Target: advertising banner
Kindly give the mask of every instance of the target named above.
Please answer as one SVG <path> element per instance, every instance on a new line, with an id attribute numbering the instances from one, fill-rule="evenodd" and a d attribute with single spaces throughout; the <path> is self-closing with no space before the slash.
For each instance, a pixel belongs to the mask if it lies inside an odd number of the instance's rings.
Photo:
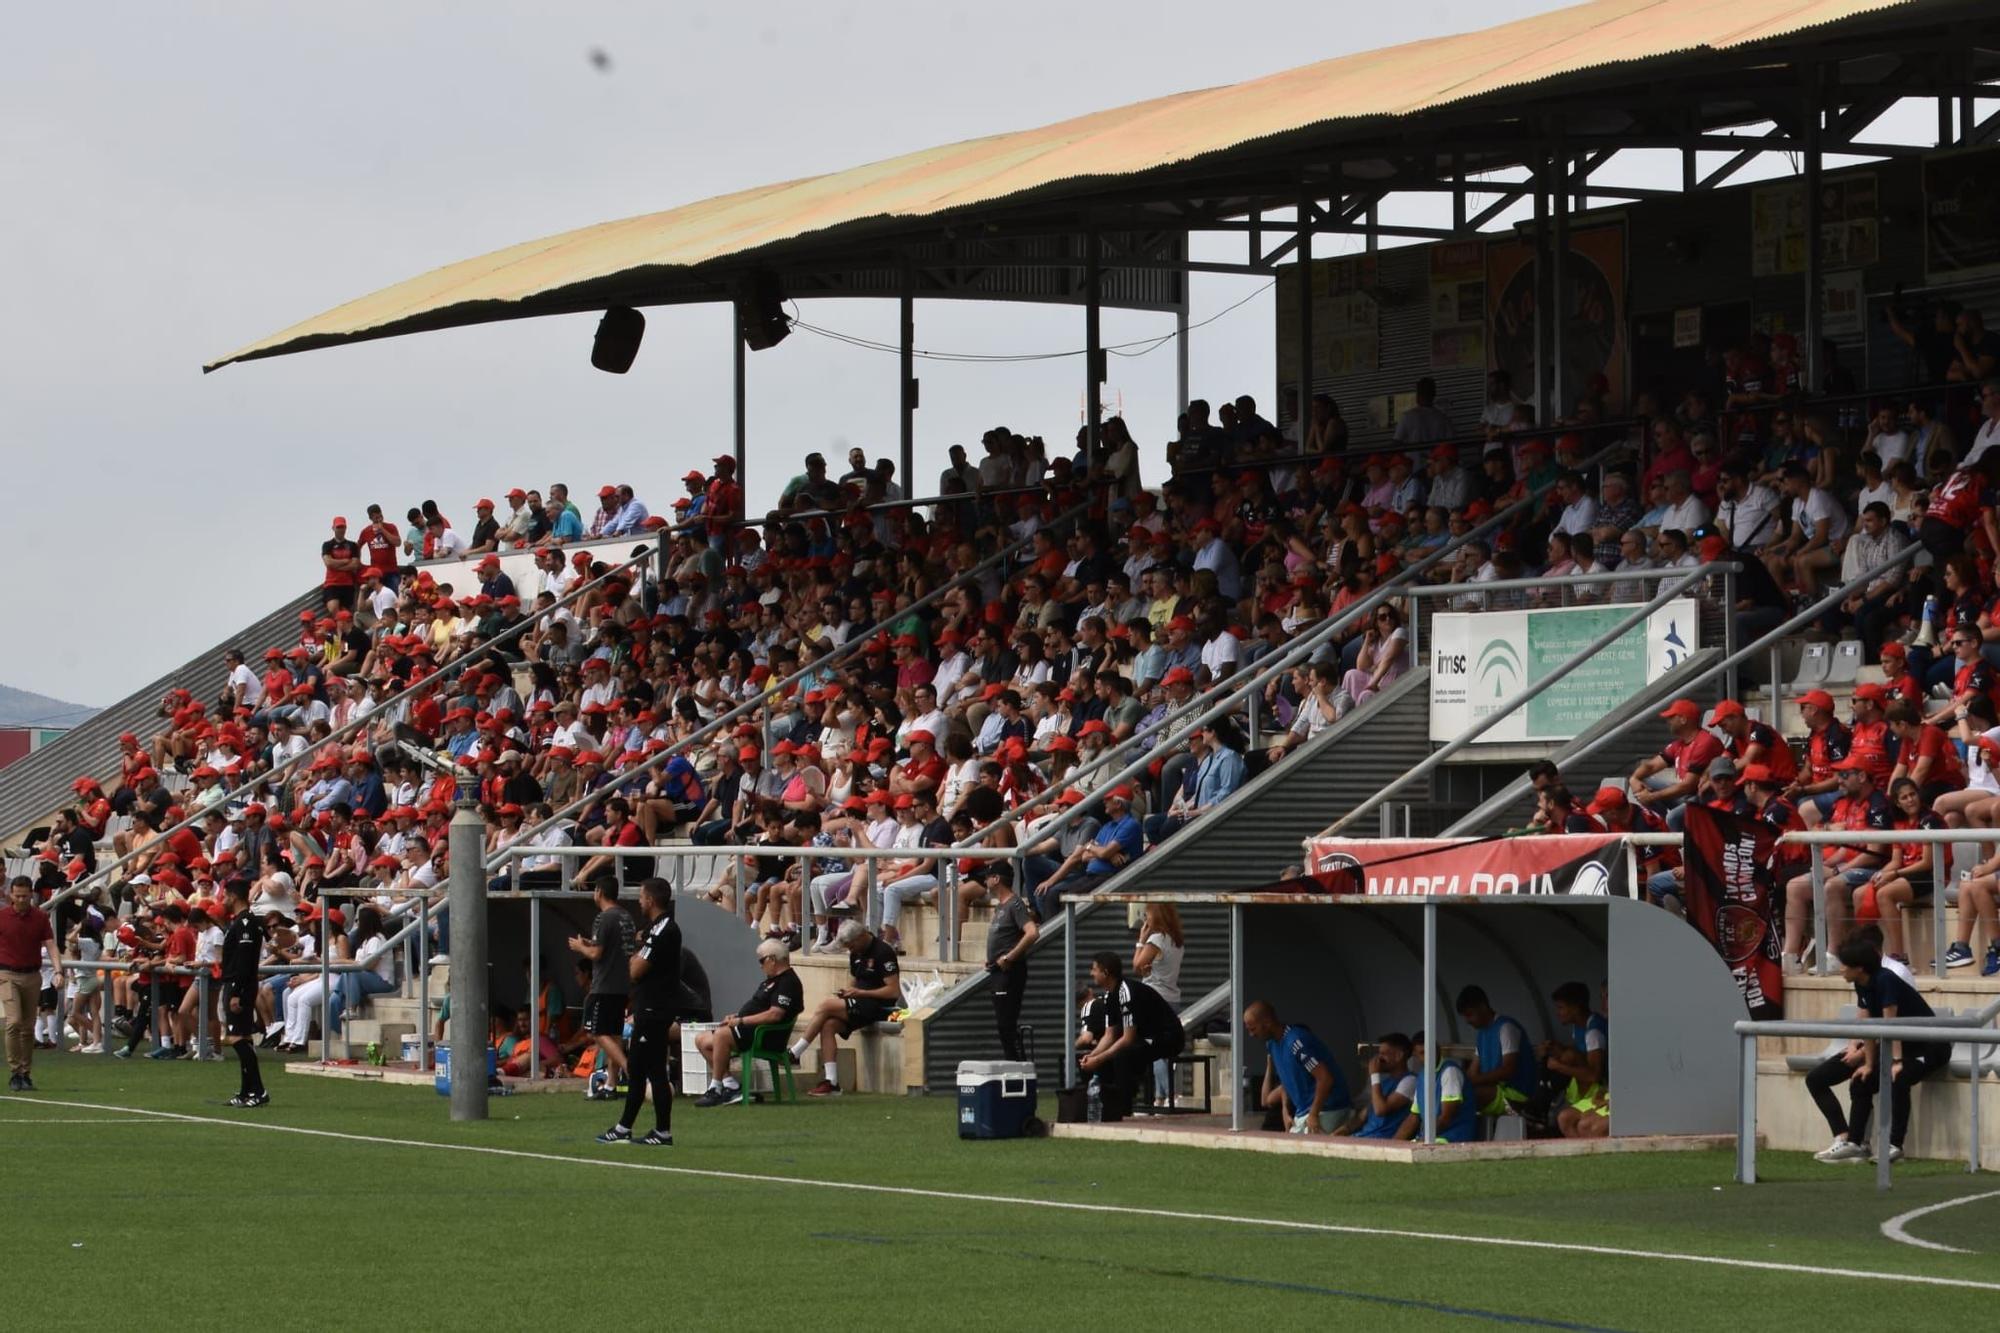
<path id="1" fill-rule="evenodd" d="M 1630 605 L 1612 605 L 1506 611 L 1437 613 L 1430 624 L 1430 739 L 1450 740 L 1499 709 L 1524 688 L 1550 674 L 1633 611 Z M 1676 598 L 1524 707 L 1516 709 L 1480 738 L 1485 743 L 1571 739 L 1699 649 L 1698 602 Z"/>
<path id="2" fill-rule="evenodd" d="M 1324 892 L 1388 897 L 1434 895 L 1629 895 L 1631 888 L 1622 836 L 1606 833 L 1474 839 L 1318 839 L 1312 843 L 1309 876 Z"/>
<path id="3" fill-rule="evenodd" d="M 1771 867 L 1777 833 L 1768 825 L 1751 818 L 1719 811 L 1695 801 L 1685 807 L 1684 903 L 1688 920 L 1712 943 L 1737 980 L 1753 1020 L 1783 1018 L 1782 932 L 1778 914 L 1779 897 Z"/>
<path id="4" fill-rule="evenodd" d="M 1569 255 L 1561 270 L 1565 291 L 1559 295 L 1562 322 L 1565 383 L 1576 393 L 1600 374 L 1607 380 L 1609 402 L 1625 402 L 1627 346 L 1625 336 L 1625 232 L 1622 224 L 1583 227 L 1569 233 Z M 1516 239 L 1487 244 L 1485 298 L 1488 308 L 1487 369 L 1506 369 L 1517 392 L 1528 393 L 1536 383 L 1535 311 L 1537 294 L 1533 243 Z"/>
<path id="5" fill-rule="evenodd" d="M 1922 165 L 1926 214 L 1925 247 L 1926 273 L 1934 277 L 1956 279 L 1978 274 L 2000 271 L 2000 147 L 1926 156 Z"/>

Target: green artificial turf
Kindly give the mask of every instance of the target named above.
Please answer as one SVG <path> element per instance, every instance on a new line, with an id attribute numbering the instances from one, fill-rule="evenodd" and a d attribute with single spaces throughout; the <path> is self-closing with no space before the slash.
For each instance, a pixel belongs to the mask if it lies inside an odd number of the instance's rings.
<path id="1" fill-rule="evenodd" d="M 495 1098 L 487 1123 L 454 1124 L 434 1091 L 268 1073 L 275 1102 L 259 1112 L 229 1111 L 235 1066 L 57 1057 L 37 1060 L 38 1095 L 0 1098 L 0 1198 L 4 1198 L 10 1327 L 98 1325 L 124 1306 L 151 1327 L 531 1327 L 601 1319 L 700 1326 L 799 1323 L 836 1328 L 1152 1326 L 1233 1329 L 1273 1317 L 1365 1322 L 1371 1330 L 1491 1325 L 1662 1329 L 1989 1325 L 2000 1293 L 1405 1237 L 1317 1233 L 1233 1222 L 816 1188 L 791 1181 L 862 1182 L 923 1190 L 1662 1251 L 2000 1282 L 2000 1197 L 1962 1206 L 1915 1225 L 1917 1235 L 1979 1251 L 1951 1256 L 1888 1242 L 1877 1229 L 1893 1213 L 2000 1186 L 1941 1163 L 1901 1166 L 1891 1195 L 1876 1194 L 1870 1167 L 1824 1167 L 1796 1154 L 1764 1154 L 1765 1184 L 1736 1187 L 1723 1153 L 1412 1166 L 1063 1140 L 960 1142 L 950 1100 L 855 1096 L 801 1105 L 699 1109 L 677 1102 L 675 1149 L 604 1148 L 591 1141 L 615 1113 L 576 1094 Z M 238 1122 L 553 1155 L 521 1158 L 239 1128 Z M 786 1178 L 777 1182 L 597 1167 L 604 1160 Z M 229 1120 L 193 1123 L 49 1105 L 60 1100 Z"/>

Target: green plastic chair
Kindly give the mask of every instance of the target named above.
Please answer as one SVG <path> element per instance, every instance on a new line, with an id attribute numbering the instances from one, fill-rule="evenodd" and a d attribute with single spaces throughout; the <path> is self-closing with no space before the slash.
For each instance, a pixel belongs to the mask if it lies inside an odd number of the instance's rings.
<path id="1" fill-rule="evenodd" d="M 741 1053 L 739 1079 L 743 1092 L 741 1105 L 752 1104 L 754 1084 L 754 1065 L 759 1060 L 772 1066 L 773 1102 L 788 1101 L 796 1103 L 798 1098 L 787 1044 L 793 1025 L 758 1025 L 753 1031 L 751 1041 Z"/>

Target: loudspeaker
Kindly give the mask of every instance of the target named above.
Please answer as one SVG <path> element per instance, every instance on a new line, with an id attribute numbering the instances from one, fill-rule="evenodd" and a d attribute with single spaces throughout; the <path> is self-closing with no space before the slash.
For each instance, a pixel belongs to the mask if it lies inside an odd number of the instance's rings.
<path id="1" fill-rule="evenodd" d="M 615 307 L 606 310 L 596 331 L 591 354 L 591 363 L 596 369 L 614 374 L 624 374 L 632 367 L 641 343 L 645 327 L 644 317 L 638 310 L 627 307 Z"/>
<path id="2" fill-rule="evenodd" d="M 766 270 L 759 270 L 744 283 L 735 299 L 740 336 L 750 350 L 765 350 L 783 341 L 790 333 L 790 320 L 782 308 L 782 294 L 776 275 Z"/>

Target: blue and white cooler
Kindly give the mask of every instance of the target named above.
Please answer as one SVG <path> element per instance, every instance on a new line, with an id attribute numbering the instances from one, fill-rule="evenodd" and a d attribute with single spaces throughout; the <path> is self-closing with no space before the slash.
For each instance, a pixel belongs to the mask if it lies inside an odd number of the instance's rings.
<path id="1" fill-rule="evenodd" d="M 957 1070 L 959 1138 L 994 1139 L 1021 1137 L 1027 1120 L 1035 1114 L 1037 1103 L 1037 1076 L 1033 1063 L 1016 1061 L 962 1061 Z"/>

